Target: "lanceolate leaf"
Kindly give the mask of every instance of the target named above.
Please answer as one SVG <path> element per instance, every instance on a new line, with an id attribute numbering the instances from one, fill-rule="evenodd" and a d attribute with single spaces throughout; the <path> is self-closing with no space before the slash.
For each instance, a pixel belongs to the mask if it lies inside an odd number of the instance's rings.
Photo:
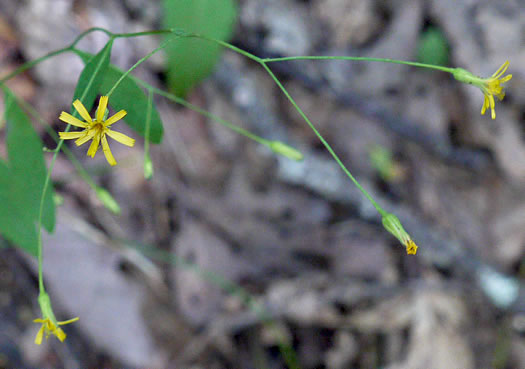
<path id="1" fill-rule="evenodd" d="M 28 210 L 35 219 L 38 217 L 42 192 L 47 172 L 43 155 L 42 142 L 34 130 L 29 119 L 22 109 L 18 105 L 15 97 L 9 90 L 5 89 L 5 114 L 7 122 L 7 147 L 9 159 L 9 167 L 11 171 L 11 175 L 17 178 L 20 182 L 21 189 L 28 200 Z M 53 188 L 49 185 L 45 198 L 42 223 L 49 232 L 53 231 L 55 219 L 54 215 Z"/>
<path id="2" fill-rule="evenodd" d="M 189 32 L 193 32 L 225 41 L 231 37 L 236 17 L 236 8 L 234 0 L 164 0 L 164 28 L 177 28 Z M 220 54 L 220 47 L 212 42 L 193 38 L 173 41 L 166 49 L 168 56 L 167 66 L 168 70 L 168 82 L 171 89 L 178 95 L 184 97 L 191 88 L 209 74 L 216 63 Z"/>
<path id="3" fill-rule="evenodd" d="M 6 165 L 0 160 L 0 202 L 3 206 L 0 206 L 0 234 L 35 257 L 37 254 L 37 237 L 35 220 L 28 208 L 28 202 L 24 195 L 24 192 L 17 186 L 19 183 L 15 176 L 11 176 L 11 173 Z"/>
<path id="4" fill-rule="evenodd" d="M 110 59 L 111 51 L 113 40 L 111 39 L 100 52 L 90 59 L 81 73 L 75 89 L 73 100 L 79 99 L 81 101 L 89 112 L 93 106 L 93 104 L 103 82 Z M 73 109 L 72 110 L 75 116 L 76 110 Z"/>
<path id="5" fill-rule="evenodd" d="M 126 76 L 112 94 L 109 100 L 109 105 L 116 111 L 123 109 L 129 113 L 124 117 L 124 121 L 133 129 L 141 135 L 145 137 L 145 123 L 147 118 L 148 100 L 141 87 L 134 81 L 132 76 Z M 153 104 L 151 108 L 150 135 L 150 142 L 157 143 L 161 142 L 163 134 L 163 128 L 159 113 Z M 103 95 L 107 93 L 120 78 L 124 72 L 115 66 L 111 65 L 107 68 L 104 80 L 99 89 L 99 93 Z M 91 54 L 76 50 L 75 52 L 86 62 L 90 59 Z"/>

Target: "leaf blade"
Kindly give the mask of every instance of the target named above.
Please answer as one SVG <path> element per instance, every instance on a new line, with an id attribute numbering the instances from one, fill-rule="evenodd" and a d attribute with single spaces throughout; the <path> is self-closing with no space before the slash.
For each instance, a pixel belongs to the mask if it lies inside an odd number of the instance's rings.
<path id="1" fill-rule="evenodd" d="M 164 27 L 169 28 L 179 28 L 185 31 L 197 33 L 224 41 L 228 40 L 232 35 L 237 12 L 234 0 L 164 0 Z M 184 97 L 192 87 L 209 75 L 218 60 L 221 51 L 221 47 L 208 41 L 193 39 L 181 39 L 171 43 L 166 49 L 168 56 L 167 74 L 169 87 L 179 96 Z"/>
<path id="2" fill-rule="evenodd" d="M 10 170 L 4 163 L 0 161 L 0 202 L 2 205 L 0 208 L 0 232 L 4 237 L 18 246 L 33 256 L 37 256 L 37 247 L 38 241 L 33 217 L 28 212 L 24 211 L 26 200 L 23 193 L 18 186 L 18 181 L 15 176 L 10 176 Z"/>
<path id="3" fill-rule="evenodd" d="M 23 195 L 27 200 L 26 206 L 33 219 L 38 220 L 42 192 L 47 174 L 47 170 L 44 159 L 42 142 L 34 129 L 28 117 L 18 104 L 14 95 L 11 91 L 6 88 L 4 89 L 5 103 L 5 115 L 7 123 L 7 136 L 6 140 L 9 159 L 9 167 L 11 176 L 16 177 L 19 182 L 17 186 L 23 191 Z M 42 223 L 46 230 L 53 232 L 55 221 L 55 209 L 53 199 L 53 188 L 51 184 L 47 188 L 44 204 L 42 218 Z"/>
<path id="4" fill-rule="evenodd" d="M 88 111 L 90 111 L 97 95 L 104 80 L 105 75 L 110 62 L 111 50 L 114 39 L 110 39 L 103 49 L 89 60 L 86 64 L 79 77 L 75 90 L 73 100 L 74 101 L 78 99 L 81 101 Z M 72 109 L 75 116 L 76 110 Z"/>

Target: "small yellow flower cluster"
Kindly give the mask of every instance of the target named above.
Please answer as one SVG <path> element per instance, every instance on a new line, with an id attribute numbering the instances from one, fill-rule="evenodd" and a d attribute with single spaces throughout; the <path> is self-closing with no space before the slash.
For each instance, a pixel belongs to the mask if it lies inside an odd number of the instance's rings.
<path id="1" fill-rule="evenodd" d="M 109 127 L 116 122 L 124 117 L 128 113 L 124 110 L 121 110 L 108 119 L 104 119 L 105 114 L 108 102 L 108 96 L 102 96 L 99 101 L 99 105 L 97 110 L 95 119 L 92 119 L 87 110 L 79 99 L 72 103 L 77 111 L 84 120 L 84 122 L 66 112 L 62 112 L 59 119 L 69 124 L 83 129 L 82 131 L 70 132 L 59 132 L 60 138 L 64 140 L 69 139 L 76 139 L 75 144 L 79 146 L 92 139 L 93 140 L 88 150 L 87 155 L 93 157 L 97 151 L 101 143 L 105 157 L 109 164 L 113 166 L 118 164 L 112 154 L 107 140 L 106 135 L 123 144 L 130 147 L 134 146 L 135 140 L 119 132 L 113 131 Z"/>

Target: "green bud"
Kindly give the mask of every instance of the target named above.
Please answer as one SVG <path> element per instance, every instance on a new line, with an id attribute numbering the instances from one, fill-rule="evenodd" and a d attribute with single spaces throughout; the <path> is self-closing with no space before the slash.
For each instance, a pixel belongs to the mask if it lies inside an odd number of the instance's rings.
<path id="1" fill-rule="evenodd" d="M 294 148 L 280 141 L 273 141 L 269 142 L 268 146 L 273 152 L 284 156 L 290 159 L 297 161 L 301 161 L 305 158 L 304 157 L 301 152 Z"/>
<path id="2" fill-rule="evenodd" d="M 54 194 L 53 192 L 53 201 L 55 205 L 55 206 L 59 206 L 63 204 L 64 202 L 64 197 L 59 194 L 55 192 Z"/>
<path id="3" fill-rule="evenodd" d="M 397 176 L 399 172 L 394 161 L 392 157 L 392 153 L 387 149 L 383 147 L 378 145 L 374 145 L 371 149 L 369 153 L 369 157 L 372 165 L 378 172 L 382 179 L 386 181 L 391 181 Z"/>
<path id="4" fill-rule="evenodd" d="M 111 195 L 109 192 L 104 189 L 100 187 L 96 187 L 96 192 L 97 196 L 104 206 L 109 210 L 115 214 L 120 214 L 121 210 L 119 205 Z"/>
<path id="5" fill-rule="evenodd" d="M 452 73 L 455 79 L 461 82 L 478 86 L 483 83 L 483 81 L 480 77 L 476 76 L 467 70 L 466 70 L 462 68 L 454 68 Z"/>
<path id="6" fill-rule="evenodd" d="M 149 155 L 146 155 L 144 162 L 144 175 L 145 179 L 149 180 L 153 177 L 154 171 L 153 165 L 151 159 Z"/>
<path id="7" fill-rule="evenodd" d="M 398 218 L 394 214 L 388 213 L 384 213 L 382 219 L 382 223 L 385 229 L 400 241 L 405 247 L 408 254 L 416 254 L 418 246 L 414 242 L 409 235 L 404 229 L 401 223 Z"/>
<path id="8" fill-rule="evenodd" d="M 39 305 L 44 319 L 47 318 L 51 320 L 52 322 L 56 324 L 56 319 L 52 308 L 51 303 L 49 296 L 46 292 L 40 292 L 39 296 L 38 297 L 38 303 Z"/>

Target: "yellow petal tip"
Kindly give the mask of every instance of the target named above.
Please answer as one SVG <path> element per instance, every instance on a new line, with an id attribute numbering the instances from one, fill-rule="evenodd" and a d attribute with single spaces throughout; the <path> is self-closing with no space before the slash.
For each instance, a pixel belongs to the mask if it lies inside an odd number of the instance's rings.
<path id="1" fill-rule="evenodd" d="M 415 243 L 415 242 L 410 239 L 408 241 L 408 245 L 407 243 L 406 248 L 407 255 L 415 255 L 417 251 L 418 247 Z"/>

